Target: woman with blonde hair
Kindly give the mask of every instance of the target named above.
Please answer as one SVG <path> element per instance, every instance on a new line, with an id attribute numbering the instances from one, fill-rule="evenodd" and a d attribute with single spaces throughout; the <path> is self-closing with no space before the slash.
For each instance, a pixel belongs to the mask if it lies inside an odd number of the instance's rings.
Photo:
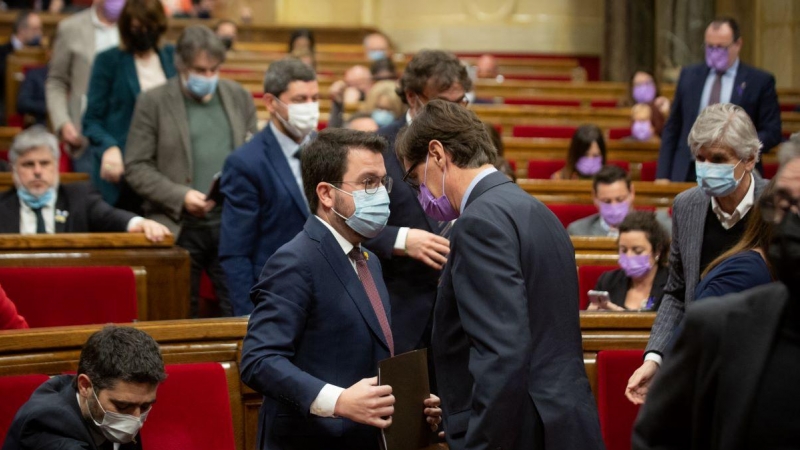
<path id="1" fill-rule="evenodd" d="M 369 113 L 378 125 L 379 127 L 383 127 L 400 118 L 405 112 L 405 108 L 401 100 L 396 93 L 396 82 L 390 80 L 378 81 L 373 85 L 367 94 L 363 105 L 360 109 L 360 112 Z"/>

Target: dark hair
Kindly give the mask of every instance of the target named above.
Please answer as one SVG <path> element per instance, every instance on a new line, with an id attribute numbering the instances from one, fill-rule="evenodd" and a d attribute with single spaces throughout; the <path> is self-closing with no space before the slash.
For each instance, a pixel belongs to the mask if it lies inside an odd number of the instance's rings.
<path id="1" fill-rule="evenodd" d="M 629 191 L 631 187 L 631 182 L 629 174 L 625 170 L 618 166 L 614 165 L 605 165 L 593 178 L 593 182 L 592 186 L 595 193 L 597 192 L 597 188 L 599 184 L 608 185 L 624 180 Z"/>
<path id="2" fill-rule="evenodd" d="M 290 57 L 275 61 L 270 64 L 264 78 L 264 92 L 269 93 L 277 97 L 286 91 L 290 83 L 294 81 L 301 81 L 308 82 L 316 80 L 316 74 L 313 69 L 308 66 L 298 59 Z"/>
<path id="3" fill-rule="evenodd" d="M 315 41 L 314 36 L 311 30 L 303 28 L 301 28 L 293 31 L 290 36 L 288 47 L 288 53 L 292 53 L 294 50 L 294 45 L 296 40 L 303 37 L 309 39 L 309 47 L 312 52 L 315 50 Z"/>
<path id="4" fill-rule="evenodd" d="M 667 231 L 658 221 L 656 217 L 656 213 L 649 211 L 637 211 L 635 210 L 628 213 L 628 214 L 618 227 L 620 235 L 625 232 L 638 231 L 644 232 L 646 237 L 651 245 L 653 250 L 654 257 L 657 256 L 657 264 L 661 267 L 665 267 L 668 263 L 670 244 L 671 239 Z"/>
<path id="5" fill-rule="evenodd" d="M 226 24 L 230 24 L 237 28 L 238 31 L 238 27 L 237 23 L 232 20 L 228 19 L 223 19 L 219 21 L 218 21 L 212 30 L 216 33 L 222 25 Z"/>
<path id="6" fill-rule="evenodd" d="M 194 61 L 201 52 L 205 52 L 212 61 L 218 61 L 220 64 L 225 62 L 227 52 L 225 46 L 217 35 L 210 29 L 204 25 L 193 25 L 185 28 L 178 38 L 175 47 L 175 65 L 180 69 L 186 69 L 190 68 Z"/>
<path id="7" fill-rule="evenodd" d="M 407 90 L 419 95 L 423 93 L 428 83 L 432 82 L 438 92 L 446 91 L 456 82 L 460 83 L 466 92 L 470 91 L 472 87 L 472 82 L 464 65 L 451 53 L 438 50 L 422 50 L 415 55 L 406 67 L 400 81 L 396 92 L 405 104 L 409 104 L 405 94 Z"/>
<path id="8" fill-rule="evenodd" d="M 639 73 L 644 73 L 650 76 L 652 79 L 656 89 L 655 97 L 658 98 L 660 95 L 660 89 L 654 73 L 650 70 L 642 68 L 638 68 L 632 72 L 629 79 L 628 100 L 631 106 L 636 103 L 633 99 L 634 77 Z"/>
<path id="9" fill-rule="evenodd" d="M 715 29 L 725 24 L 729 25 L 732 30 L 734 42 L 738 41 L 741 36 L 740 28 L 738 22 L 734 18 L 727 16 L 719 16 L 714 19 L 710 22 L 709 26 L 715 28 Z"/>
<path id="10" fill-rule="evenodd" d="M 163 36 L 167 30 L 168 24 L 162 3 L 158 0 L 127 0 L 118 21 L 118 26 L 121 44 L 122 48 L 127 51 L 131 51 L 133 38 L 131 29 L 133 20 L 137 20 L 142 28 L 158 33 L 159 38 Z"/>
<path id="11" fill-rule="evenodd" d="M 22 28 L 26 28 L 28 26 L 27 22 L 29 17 L 36 13 L 31 10 L 22 10 L 16 16 L 12 25 L 12 34 L 17 34 Z"/>
<path id="12" fill-rule="evenodd" d="M 80 355 L 77 374 L 84 374 L 88 376 L 96 390 L 101 390 L 111 388 L 119 381 L 157 385 L 166 379 L 163 361 L 159 347 L 155 340 L 145 332 L 134 328 L 110 325 L 91 335 L 84 345 Z"/>
<path id="13" fill-rule="evenodd" d="M 364 119 L 368 118 L 372 120 L 372 116 L 371 113 L 365 112 L 356 112 L 352 114 L 351 114 L 349 118 L 345 121 L 345 127 L 355 120 Z"/>
<path id="14" fill-rule="evenodd" d="M 581 125 L 574 133 L 571 141 L 566 160 L 566 164 L 562 172 L 562 179 L 570 179 L 576 170 L 575 166 L 579 158 L 583 157 L 587 152 L 593 143 L 596 141 L 601 151 L 603 166 L 606 162 L 606 147 L 602 132 L 596 125 Z"/>
<path id="15" fill-rule="evenodd" d="M 516 183 L 517 179 L 516 173 L 514 171 L 511 165 L 505 158 L 498 156 L 498 157 L 494 164 L 495 168 L 499 171 L 503 173 Z"/>
<path id="16" fill-rule="evenodd" d="M 376 134 L 341 128 L 327 128 L 321 132 L 301 153 L 301 167 L 304 190 L 312 214 L 316 213 L 319 203 L 316 192 L 317 185 L 322 182 L 328 182 L 341 181 L 347 171 L 348 154 L 351 148 L 365 148 L 375 153 L 382 153 L 388 146 L 386 139 Z"/>
<path id="17" fill-rule="evenodd" d="M 392 79 L 396 79 L 397 75 L 396 68 L 394 64 L 390 59 L 386 58 L 382 58 L 373 62 L 370 67 L 370 72 L 373 78 L 373 81 L 379 81 L 376 77 L 380 72 L 387 71 L 392 74 Z"/>
<path id="18" fill-rule="evenodd" d="M 504 157 L 504 145 L 500 134 L 497 129 L 494 125 L 487 122 L 483 122 L 484 126 L 490 138 L 492 143 L 495 147 L 498 157 Z"/>
<path id="19" fill-rule="evenodd" d="M 483 124 L 474 112 L 456 103 L 436 99 L 427 103 L 422 110 L 408 126 L 400 132 L 396 140 L 395 148 L 399 159 L 415 165 L 424 161 L 428 151 L 430 141 L 437 140 L 441 143 L 445 151 L 452 156 L 453 163 L 460 168 L 476 168 L 486 164 L 494 164 L 497 158 L 497 152 Z"/>

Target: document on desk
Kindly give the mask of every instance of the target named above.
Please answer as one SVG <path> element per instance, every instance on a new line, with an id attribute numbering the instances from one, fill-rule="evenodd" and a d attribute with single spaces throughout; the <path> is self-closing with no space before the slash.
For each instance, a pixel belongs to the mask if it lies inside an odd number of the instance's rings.
<path id="1" fill-rule="evenodd" d="M 394 413 L 392 417 L 392 425 L 381 432 L 381 450 L 415 450 L 428 447 L 430 443 L 431 430 L 424 414 L 425 407 L 423 403 L 430 395 L 428 372 L 427 349 L 421 349 L 402 354 L 379 362 L 378 371 L 378 385 L 390 385 L 395 398 Z"/>

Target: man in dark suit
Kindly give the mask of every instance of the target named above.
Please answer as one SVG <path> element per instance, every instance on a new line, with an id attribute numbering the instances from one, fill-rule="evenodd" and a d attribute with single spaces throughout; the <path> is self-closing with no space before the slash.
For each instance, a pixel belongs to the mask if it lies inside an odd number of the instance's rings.
<path id="1" fill-rule="evenodd" d="M 657 179 L 680 181 L 695 181 L 694 160 L 687 144 L 687 137 L 700 112 L 707 106 L 718 103 L 731 103 L 742 106 L 755 124 L 765 153 L 781 142 L 781 128 L 780 109 L 775 88 L 775 80 L 772 75 L 740 62 L 739 57 L 742 40 L 737 22 L 729 18 L 714 19 L 707 28 L 705 34 L 706 63 L 689 66 L 682 70 L 676 90 L 671 113 L 663 131 L 657 167 Z"/>
<path id="2" fill-rule="evenodd" d="M 700 275 L 711 262 L 738 242 L 744 233 L 747 220 L 754 204 L 767 184 L 754 169 L 759 157 L 760 142 L 754 125 L 742 107 L 727 103 L 711 105 L 702 112 L 693 126 L 688 139 L 696 164 L 696 172 L 699 186 L 683 192 L 676 197 L 673 208 L 673 237 L 669 260 L 669 275 L 662 300 L 650 336 L 643 365 L 632 374 L 626 389 L 626 395 L 633 403 L 640 404 L 644 402 L 651 381 L 659 367 L 672 339 L 673 332 L 682 319 L 687 305 L 693 302 Z"/>
<path id="3" fill-rule="evenodd" d="M 454 103 L 437 100 L 429 102 L 399 137 L 395 148 L 409 175 L 406 181 L 420 190 L 422 206 L 427 214 L 458 218 L 452 230 L 451 249 L 442 277 L 434 310 L 432 339 L 439 391 L 443 404 L 445 432 L 451 450 L 495 448 L 512 449 L 603 449 L 596 407 L 583 364 L 578 308 L 577 278 L 573 247 L 565 230 L 546 206 L 525 192 L 492 166 L 497 154 L 482 123 L 474 113 Z"/>
<path id="4" fill-rule="evenodd" d="M 398 353 L 430 346 L 430 319 L 440 272 L 449 251 L 449 240 L 439 235 L 446 224 L 426 216 L 423 212 L 417 199 L 417 193 L 403 183 L 398 183 L 390 195 L 392 213 L 386 228 L 379 236 L 365 242 L 365 246 L 381 257 L 384 279 L 388 287 L 392 304 L 392 319 Z M 394 152 L 394 141 L 400 129 L 409 124 L 428 101 L 437 98 L 466 105 L 466 92 L 471 90 L 471 81 L 465 68 L 454 55 L 441 51 L 423 51 L 416 54 L 407 66 L 397 89 L 398 96 L 410 107 L 407 115 L 378 130 L 378 134 L 387 138 L 389 145 L 383 155 L 388 175 L 397 180 L 403 179 L 405 172 Z"/>
<path id="5" fill-rule="evenodd" d="M 271 256 L 251 294 L 255 306 L 243 344 L 241 370 L 243 382 L 264 396 L 259 419 L 257 449 L 324 449 L 355 450 L 378 449 L 379 429 L 390 426 L 394 401 L 390 386 L 377 386 L 377 362 L 394 355 L 395 347 L 389 319 L 391 310 L 386 289 L 381 277 L 379 260 L 360 245 L 363 240 L 380 232 L 388 219 L 389 192 L 393 181 L 387 177 L 382 156 L 386 141 L 374 134 L 342 129 L 326 129 L 302 153 L 304 191 L 314 215 L 310 216 L 301 232 Z M 439 425 L 438 397 L 425 400 L 430 424 Z"/>
<path id="6" fill-rule="evenodd" d="M 57 139 L 42 126 L 34 126 L 20 133 L 16 136 L 9 152 L 16 188 L 0 195 L 0 233 L 28 234 L 43 233 L 127 232 L 142 232 L 152 241 L 161 241 L 169 231 L 166 227 L 123 210 L 116 209 L 104 202 L 88 183 L 59 184 L 58 162 L 60 155 Z"/>
<path id="7" fill-rule="evenodd" d="M 11 54 L 26 47 L 37 47 L 41 45 L 42 31 L 42 22 L 39 15 L 29 10 L 19 12 L 12 26 L 12 34 L 8 42 L 0 46 L 0 109 L 0 123 L 5 123 L 5 109 L 7 57 Z"/>
<path id="8" fill-rule="evenodd" d="M 220 260 L 228 282 L 230 299 L 236 316 L 249 314 L 253 309 L 248 293 L 258 279 L 264 264 L 274 252 L 301 231 L 309 213 L 307 201 L 303 193 L 303 180 L 300 167 L 301 148 L 308 143 L 312 132 L 316 129 L 319 113 L 319 89 L 314 70 L 295 59 L 286 59 L 270 64 L 264 83 L 264 101 L 270 114 L 269 125 L 226 159 L 222 170 L 221 191 L 224 197 L 219 252 Z"/>
<path id="9" fill-rule="evenodd" d="M 128 327 L 118 327 L 111 325 L 91 335 L 82 349 L 78 365 L 77 375 L 62 375 L 51 378 L 38 388 L 16 414 L 5 440 L 3 450 L 74 449 L 111 450 L 141 450 L 143 446 L 138 434 L 155 402 L 158 386 L 166 377 L 159 347 L 153 338 L 142 331 Z"/>
<path id="10" fill-rule="evenodd" d="M 781 168 L 776 178 L 775 197 L 761 199 L 764 219 L 776 223 L 767 256 L 779 282 L 699 303 L 688 308 L 683 328 L 670 355 L 653 384 L 636 423 L 632 441 L 634 449 L 714 449 L 791 448 L 800 442 L 800 430 L 797 426 L 800 366 L 800 227 L 800 218 L 794 209 L 800 200 L 800 139 L 785 144 L 780 152 Z"/>

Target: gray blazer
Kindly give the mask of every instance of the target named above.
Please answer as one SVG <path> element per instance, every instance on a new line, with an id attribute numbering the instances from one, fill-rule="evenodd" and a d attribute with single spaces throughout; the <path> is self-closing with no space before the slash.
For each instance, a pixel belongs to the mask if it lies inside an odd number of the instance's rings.
<path id="1" fill-rule="evenodd" d="M 49 65 L 49 70 L 45 85 L 47 110 L 54 129 L 58 131 L 69 121 L 80 131 L 82 116 L 82 107 L 88 87 L 92 64 L 95 56 L 95 38 L 94 27 L 91 16 L 91 7 L 62 20 L 58 23 L 56 42 Z"/>
<path id="2" fill-rule="evenodd" d="M 700 261 L 704 227 L 711 200 L 698 186 L 679 194 L 675 199 L 673 207 L 673 236 L 670 253 L 669 265 L 670 271 L 663 298 L 652 329 L 646 352 L 654 351 L 663 355 L 671 339 L 673 331 L 683 319 L 686 304 L 694 302 L 694 292 L 700 278 Z M 754 172 L 755 186 L 754 190 L 755 198 L 759 198 L 767 182 Z M 676 298 L 670 292 L 684 292 L 683 299 Z"/>
<path id="3" fill-rule="evenodd" d="M 570 236 L 608 236 L 608 232 L 602 225 L 600 214 L 597 213 L 590 216 L 574 221 L 567 226 L 567 231 Z M 671 234 L 672 222 L 668 214 L 659 210 L 656 214 L 656 219 L 664 228 L 667 232 Z"/>
<path id="4" fill-rule="evenodd" d="M 125 177 L 127 182 L 144 200 L 145 216 L 166 225 L 176 236 L 179 231 L 179 223 L 184 204 L 184 197 L 190 189 L 193 175 L 191 141 L 180 77 L 173 77 L 164 85 L 141 94 L 138 98 L 127 140 L 125 159 Z M 228 117 L 233 135 L 233 150 L 243 144 L 249 136 L 257 132 L 257 117 L 252 95 L 235 82 L 221 78 L 217 91 Z"/>

